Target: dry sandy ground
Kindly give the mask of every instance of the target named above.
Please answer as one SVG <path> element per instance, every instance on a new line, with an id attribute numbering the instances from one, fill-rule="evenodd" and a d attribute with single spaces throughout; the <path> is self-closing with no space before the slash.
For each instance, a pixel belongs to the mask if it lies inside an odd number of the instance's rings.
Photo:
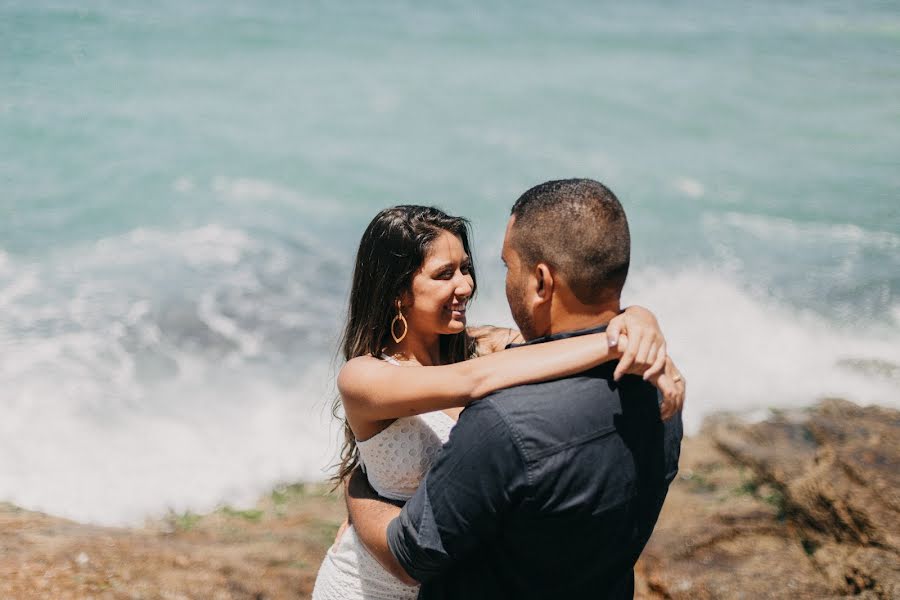
<path id="1" fill-rule="evenodd" d="M 191 514 L 175 515 L 142 529 L 128 530 L 87 526 L 0 505 L 0 598 L 5 599 L 252 599 L 309 598 L 317 568 L 344 515 L 343 504 L 323 487 L 295 485 L 277 489 L 254 510 L 238 511 L 225 508 L 205 517 Z"/>

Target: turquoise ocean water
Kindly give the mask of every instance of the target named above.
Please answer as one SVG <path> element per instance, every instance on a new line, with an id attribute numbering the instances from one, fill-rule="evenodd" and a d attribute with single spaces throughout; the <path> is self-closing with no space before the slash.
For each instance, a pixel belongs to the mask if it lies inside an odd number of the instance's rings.
<path id="1" fill-rule="evenodd" d="M 498 253 L 508 209 L 520 193 L 545 179 L 586 175 L 604 181 L 621 197 L 633 225 L 633 268 L 625 299 L 656 310 L 691 386 L 685 419 L 693 431 L 710 411 L 725 409 L 757 416 L 772 408 L 808 405 L 824 395 L 897 406 L 900 402 L 900 8 L 895 2 L 627 3 L 435 3 L 159 2 L 0 2 L 0 448 L 0 499 L 78 519 L 113 523 L 138 521 L 146 515 L 251 499 L 277 481 L 323 478 L 337 430 L 329 425 L 335 345 L 358 236 L 376 210 L 394 203 L 435 204 L 473 219 L 482 289 L 469 319 L 508 324 Z"/>

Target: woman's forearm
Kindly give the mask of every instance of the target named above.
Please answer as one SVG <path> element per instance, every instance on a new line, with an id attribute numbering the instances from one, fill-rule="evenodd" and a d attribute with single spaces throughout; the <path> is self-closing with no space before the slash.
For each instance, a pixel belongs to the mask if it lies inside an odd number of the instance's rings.
<path id="1" fill-rule="evenodd" d="M 600 333 L 580 336 L 533 345 L 514 348 L 454 365 L 463 371 L 462 376 L 471 384 L 468 389 L 469 401 L 483 397 L 497 390 L 512 386 L 560 378 L 578 373 L 621 356 L 617 349 L 609 347 L 606 333 Z"/>
<path id="2" fill-rule="evenodd" d="M 512 349 L 448 365 L 420 367 L 398 367 L 370 359 L 355 359 L 347 363 L 338 376 L 338 384 L 347 412 L 370 421 L 393 419 L 432 411 L 465 406 L 472 401 L 502 388 L 554 379 L 580 372 L 620 356 L 618 350 L 609 348 L 606 335 L 601 333 L 581 336 Z"/>

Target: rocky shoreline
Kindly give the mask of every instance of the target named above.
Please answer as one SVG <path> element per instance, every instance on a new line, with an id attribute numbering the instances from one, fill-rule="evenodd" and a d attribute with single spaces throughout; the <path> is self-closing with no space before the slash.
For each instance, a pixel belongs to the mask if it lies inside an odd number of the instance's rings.
<path id="1" fill-rule="evenodd" d="M 637 568 L 637 597 L 649 599 L 778 598 L 900 598 L 900 412 L 830 399 L 804 411 L 778 412 L 765 422 L 750 425 L 726 416 L 708 419 L 699 435 L 684 441 L 680 475 L 674 484 L 656 530 Z M 272 599 L 309 597 L 319 563 L 344 515 L 341 499 L 321 485 L 292 485 L 277 488 L 250 511 L 225 507 L 209 515 L 175 514 L 139 529 L 115 529 L 80 524 L 0 504 L 0 598 L 108 599 Z"/>
<path id="2" fill-rule="evenodd" d="M 679 479 L 671 491 L 655 533 L 643 556 L 638 569 L 641 596 L 648 598 L 687 599 L 738 598 L 900 598 L 900 411 L 860 406 L 840 400 L 827 400 L 808 410 L 777 413 L 765 422 L 750 425 L 722 417 L 707 420 L 700 435 L 685 441 Z"/>

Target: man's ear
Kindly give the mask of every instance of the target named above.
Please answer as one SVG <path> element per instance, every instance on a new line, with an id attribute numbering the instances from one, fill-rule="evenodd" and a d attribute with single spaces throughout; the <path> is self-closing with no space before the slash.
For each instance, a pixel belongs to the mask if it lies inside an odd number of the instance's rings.
<path id="1" fill-rule="evenodd" d="M 534 272 L 535 282 L 535 292 L 538 298 L 538 303 L 549 301 L 552 295 L 554 287 L 554 282 L 552 273 L 548 265 L 544 263 L 538 263 L 535 268 Z"/>

